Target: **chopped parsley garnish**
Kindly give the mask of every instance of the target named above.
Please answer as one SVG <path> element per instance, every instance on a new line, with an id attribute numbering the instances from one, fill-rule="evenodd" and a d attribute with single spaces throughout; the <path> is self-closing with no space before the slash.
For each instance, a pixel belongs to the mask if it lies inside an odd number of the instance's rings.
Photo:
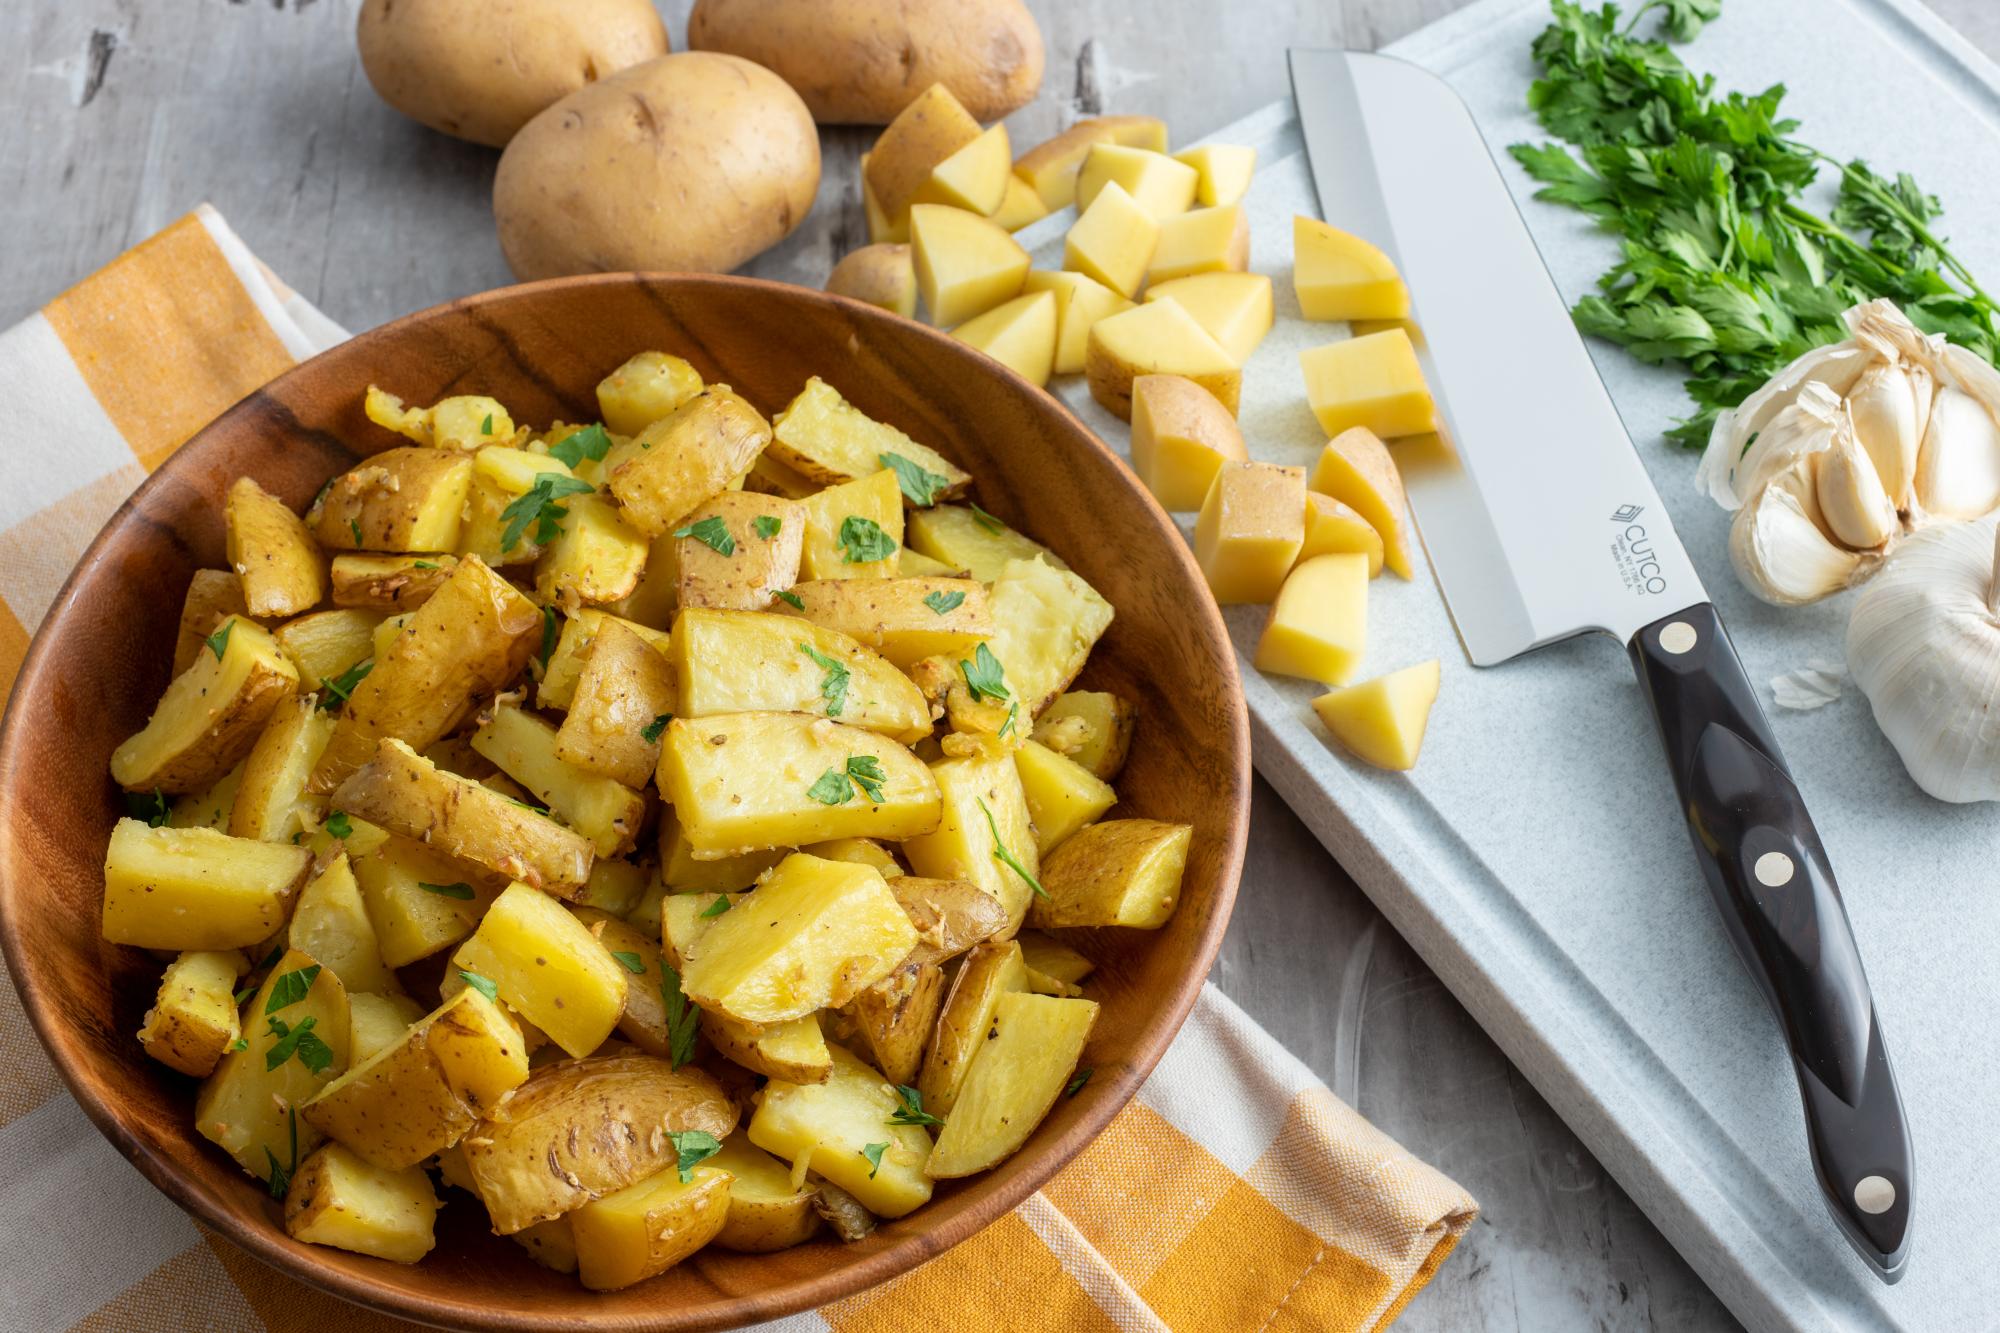
<path id="1" fill-rule="evenodd" d="M 680 974 L 677 969 L 663 960 L 661 966 L 661 990 L 666 1016 L 669 1053 L 672 1067 L 678 1070 L 692 1058 L 698 1031 L 699 1009 L 688 1003 L 681 988 Z"/>
<path id="2" fill-rule="evenodd" d="M 923 597 L 923 603 L 937 615 L 944 616 L 961 606 L 967 595 L 962 591 L 949 591 L 937 590 Z"/>
<path id="3" fill-rule="evenodd" d="M 838 541 L 843 551 L 843 562 L 848 563 L 872 563 L 890 558 L 898 549 L 896 542 L 874 520 L 858 515 L 849 515 L 843 519 L 838 532 Z"/>
<path id="4" fill-rule="evenodd" d="M 357 547 L 365 545 L 363 535 L 357 519 L 350 517 L 349 524 L 350 532 Z"/>
<path id="5" fill-rule="evenodd" d="M 894 472 L 901 492 L 912 505 L 921 508 L 933 505 L 939 493 L 950 485 L 949 478 L 929 471 L 904 456 L 894 453 L 883 453 L 878 456 L 878 463 Z"/>
<path id="6" fill-rule="evenodd" d="M 787 590 L 778 590 L 773 594 L 776 598 L 791 606 L 796 610 L 804 610 L 803 600 L 794 592 Z"/>
<path id="7" fill-rule="evenodd" d="M 858 785 L 870 802 L 880 804 L 886 777 L 876 756 L 863 754 L 849 757 L 842 769 L 828 768 L 807 791 L 808 797 L 827 805 L 841 805 L 852 799 Z"/>
<path id="8" fill-rule="evenodd" d="M 691 538 L 700 542 L 722 556 L 732 556 L 736 549 L 736 542 L 730 534 L 724 521 L 720 516 L 711 516 L 675 530 L 672 535 L 677 538 Z"/>
<path id="9" fill-rule="evenodd" d="M 975 503 L 968 502 L 969 507 L 979 524 L 989 532 L 997 534 L 1004 530 L 1004 524 L 994 516 Z"/>
<path id="10" fill-rule="evenodd" d="M 297 1119 L 296 1107 L 288 1107 L 291 1166 L 287 1168 L 279 1163 L 274 1153 L 267 1145 L 265 1149 L 269 1165 L 267 1180 L 269 1191 L 274 1199 L 282 1200 L 288 1195 L 291 1176 L 298 1166 Z"/>
<path id="11" fill-rule="evenodd" d="M 891 1145 L 887 1142 L 870 1143 L 862 1148 L 862 1155 L 871 1163 L 870 1179 L 875 1178 L 883 1159 L 885 1153 Z"/>
<path id="12" fill-rule="evenodd" d="M 807 797 L 829 806 L 842 804 L 853 798 L 854 790 L 852 783 L 840 770 L 829 768 L 823 772 L 807 790 Z"/>
<path id="13" fill-rule="evenodd" d="M 535 526 L 534 540 L 538 543 L 549 543 L 562 533 L 561 519 L 568 515 L 568 508 L 557 502 L 563 497 L 591 492 L 595 489 L 587 482 L 554 473 L 540 473 L 529 490 L 508 504 L 500 513 L 507 522 L 502 534 L 501 545 L 503 551 L 514 550 L 531 523 Z"/>
<path id="14" fill-rule="evenodd" d="M 313 965 L 278 975 L 273 984 L 264 1011 L 268 1015 L 303 1000 L 322 969 L 319 964 Z"/>
<path id="15" fill-rule="evenodd" d="M 1067 1096 L 1073 1097 L 1089 1082 L 1094 1072 L 1094 1067 L 1085 1067 L 1070 1081 L 1065 1090 Z"/>
<path id="16" fill-rule="evenodd" d="M 875 755 L 856 755 L 847 759 L 846 768 L 847 776 L 859 787 L 870 802 L 880 804 L 887 777 Z"/>
<path id="17" fill-rule="evenodd" d="M 494 419 L 491 413 L 487 413 L 483 419 L 481 425 L 481 435 L 491 436 L 493 432 Z"/>
<path id="18" fill-rule="evenodd" d="M 211 651 L 218 662 L 222 660 L 235 623 L 234 617 L 225 621 L 220 628 L 204 640 L 205 644 Z"/>
<path id="19" fill-rule="evenodd" d="M 247 1049 L 248 1045 L 247 1039 L 240 1036 L 226 1049 L 231 1053 L 239 1052 Z"/>
<path id="20" fill-rule="evenodd" d="M 890 1124 L 929 1126 L 941 1126 L 945 1121 L 923 1109 L 922 1094 L 917 1088 L 900 1084 L 895 1090 L 900 1105 L 889 1117 Z"/>
<path id="21" fill-rule="evenodd" d="M 485 976 L 465 970 L 459 970 L 459 976 L 466 984 L 483 995 L 490 1001 L 497 1002 L 498 998 L 497 984 Z"/>
<path id="22" fill-rule="evenodd" d="M 542 666 L 546 669 L 559 639 L 559 630 L 557 613 L 553 606 L 545 605 L 542 609 L 543 623 L 539 659 Z"/>
<path id="23" fill-rule="evenodd" d="M 169 806 L 161 789 L 156 786 L 150 794 L 131 792 L 124 793 L 124 802 L 128 816 L 135 819 L 143 819 L 151 827 L 160 827 L 166 824 L 169 817 Z"/>
<path id="24" fill-rule="evenodd" d="M 732 900 L 726 895 L 718 895 L 717 900 L 698 915 L 704 919 L 717 917 L 728 911 L 733 905 Z"/>
<path id="25" fill-rule="evenodd" d="M 550 447 L 549 454 L 573 470 L 584 460 L 599 461 L 605 458 L 611 446 L 609 435 L 601 424 L 594 424 L 573 432 Z"/>
<path id="26" fill-rule="evenodd" d="M 721 1149 L 721 1142 L 709 1132 L 700 1130 L 670 1132 L 668 1136 L 676 1151 L 678 1178 L 683 1184 L 691 1181 L 693 1168 L 702 1161 L 719 1153 Z"/>
<path id="27" fill-rule="evenodd" d="M 1004 738 L 1014 731 L 1016 725 L 1018 709 L 1018 700 L 1010 700 L 1007 714 L 1002 725 L 996 734 L 1000 738 Z"/>
<path id="28" fill-rule="evenodd" d="M 993 857 L 1009 867 L 1026 882 L 1037 895 L 1045 899 L 1051 897 L 1036 876 L 1030 873 L 1005 845 L 997 825 L 997 821 L 982 797 L 978 804 L 988 823 L 994 843 Z"/>
<path id="29" fill-rule="evenodd" d="M 647 725 L 642 728 L 640 733 L 644 741 L 649 744 L 658 743 L 666 727 L 673 720 L 673 713 L 663 713 L 656 716 Z"/>
<path id="30" fill-rule="evenodd" d="M 295 1056 L 308 1071 L 316 1074 L 328 1069 L 334 1057 L 333 1050 L 313 1031 L 317 1019 L 310 1016 L 300 1019 L 296 1025 L 287 1025 L 284 1020 L 271 1015 L 268 1020 L 270 1034 L 278 1039 L 266 1052 L 266 1071 L 274 1071 Z"/>
<path id="31" fill-rule="evenodd" d="M 319 703 L 320 711 L 332 711 L 337 703 L 343 704 L 349 700 L 354 689 L 372 670 L 375 664 L 373 659 L 369 658 L 355 664 L 336 676 L 322 679 L 321 686 L 324 694 Z"/>
<path id="32" fill-rule="evenodd" d="M 323 826 L 330 836 L 337 839 L 344 839 L 352 835 L 351 818 L 343 811 L 335 810 L 330 813 Z"/>
<path id="33" fill-rule="evenodd" d="M 421 570 L 434 571 L 438 569 L 439 565 L 435 562 L 423 560 L 412 561 L 411 568 Z"/>
<path id="34" fill-rule="evenodd" d="M 628 951 L 610 951 L 611 957 L 629 972 L 635 975 L 642 975 L 646 969 L 646 964 L 639 953 Z"/>
<path id="35" fill-rule="evenodd" d="M 469 883 L 463 881 L 446 884 L 429 883 L 419 881 L 418 886 L 420 890 L 442 897 L 460 900 L 472 900 L 475 896 L 475 891 Z"/>
<path id="36" fill-rule="evenodd" d="M 258 987 L 253 983 L 236 991 L 232 998 L 235 1005 L 240 1008 L 242 1004 L 257 992 Z"/>
<path id="37" fill-rule="evenodd" d="M 840 716 L 843 710 L 851 675 L 850 669 L 843 663 L 819 652 L 808 643 L 801 641 L 797 647 L 825 672 L 820 687 L 820 693 L 826 704 L 825 715 L 831 718 Z"/>
<path id="38" fill-rule="evenodd" d="M 1011 698 L 1011 693 L 1005 682 L 1003 668 L 986 643 L 982 642 L 977 645 L 972 660 L 960 660 L 959 665 L 974 702 L 987 698 L 1002 700 Z"/>
<path id="39" fill-rule="evenodd" d="M 760 515 L 755 518 L 753 526 L 758 536 L 763 539 L 770 540 L 779 535 L 782 530 L 782 520 L 770 515 Z"/>

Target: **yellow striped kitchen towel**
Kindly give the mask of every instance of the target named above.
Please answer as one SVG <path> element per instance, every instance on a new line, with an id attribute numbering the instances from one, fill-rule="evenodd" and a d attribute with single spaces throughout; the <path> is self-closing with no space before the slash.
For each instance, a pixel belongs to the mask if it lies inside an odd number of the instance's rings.
<path id="1" fill-rule="evenodd" d="M 1208 986 L 1180 1036 L 1134 1101 L 1081 1157 L 1014 1213 L 912 1273 L 858 1296 L 767 1326 L 778 1333 L 892 1331 L 931 1326 L 1062 1333 L 1377 1330 L 1387 1325 L 1428 1281 L 1477 1215 L 1465 1190 L 1409 1154 L 1343 1104 L 1220 992 Z M 263 267 L 214 211 L 204 207 L 118 259 L 0 338 L 0 595 L 0 697 L 12 683 L 30 636 L 90 538 L 150 469 L 217 413 L 282 370 L 347 335 Z M 192 1222 L 119 1157 L 68 1098 L 30 1030 L 11 985 L 0 993 L 0 1156 L 12 1173 L 0 1200 L 0 1329 L 352 1331 L 414 1327 L 349 1307 L 283 1277 Z"/>

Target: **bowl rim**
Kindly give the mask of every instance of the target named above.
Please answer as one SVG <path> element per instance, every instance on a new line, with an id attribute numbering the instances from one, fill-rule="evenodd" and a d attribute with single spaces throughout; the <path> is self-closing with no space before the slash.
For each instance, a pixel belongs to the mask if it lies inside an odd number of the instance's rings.
<path id="1" fill-rule="evenodd" d="M 1141 1029 L 1128 1060 L 1080 1117 L 1052 1142 L 1041 1145 L 1033 1167 L 995 1185 L 986 1196 L 936 1225 L 904 1236 L 875 1254 L 781 1288 L 724 1295 L 691 1328 L 728 1328 L 817 1308 L 903 1275 L 1012 1212 L 1055 1177 L 1125 1109 L 1176 1038 L 1206 983 L 1232 916 L 1246 853 L 1251 786 L 1249 721 L 1231 637 L 1214 599 L 1201 595 L 1188 610 L 1215 641 L 1230 648 L 1221 687 L 1230 720 L 1231 768 L 1238 777 L 1233 808 L 1225 810 L 1216 902 L 1178 984 Z M 0 720 L 0 792 L 12 785 L 25 732 L 14 724 L 56 660 L 52 628 L 71 601 L 74 585 L 103 558 L 111 536 L 129 523 L 141 499 L 190 471 L 203 440 L 232 417 L 256 412 L 280 386 L 334 355 L 350 355 L 456 311 L 474 311 L 501 300 L 530 300 L 542 292 L 593 286 L 748 289 L 831 307 L 861 322 L 888 322 L 980 373 L 999 376 L 1015 392 L 1039 396 L 1071 434 L 1121 472 L 1147 510 L 1169 558 L 1192 585 L 1205 589 L 1205 580 L 1177 526 L 1118 456 L 1061 400 L 1006 366 L 929 325 L 847 297 L 789 283 L 730 274 L 614 272 L 556 278 L 490 289 L 422 309 L 360 332 L 300 362 L 219 413 L 164 459 L 109 517 L 72 568 L 31 639 Z M 430 1325 L 523 1333 L 549 1327 L 548 1316 L 403 1292 L 342 1268 L 305 1265 L 284 1233 L 212 1205 L 209 1194 L 126 1128 L 115 1105 L 87 1083 L 64 1056 L 57 1015 L 61 1008 L 34 977 L 12 908 L 17 886 L 0 881 L 0 952 L 31 1027 L 67 1091 L 102 1135 L 155 1186 L 184 1211 L 281 1274 L 364 1308 Z M 0 869 L 13 864 L 16 836 L 12 803 L 0 808 Z M 609 1313 L 591 1326 L 615 1329 L 640 1327 Z"/>

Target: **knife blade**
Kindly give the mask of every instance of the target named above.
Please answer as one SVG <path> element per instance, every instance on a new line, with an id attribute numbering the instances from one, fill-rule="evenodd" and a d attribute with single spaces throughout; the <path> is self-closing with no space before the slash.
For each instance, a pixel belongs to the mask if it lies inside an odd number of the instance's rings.
<path id="1" fill-rule="evenodd" d="M 1420 536 L 1469 660 L 1484 668 L 1578 633 L 1606 632 L 1624 643 L 1654 713 L 1696 856 L 1735 947 L 1780 1021 L 1798 1079 L 1814 1170 L 1840 1232 L 1879 1277 L 1894 1283 L 1906 1271 L 1913 1213 L 1913 1154 L 1899 1093 L 1863 967 L 1827 855 L 1748 678 L 1598 375 L 1470 111 L 1443 80 L 1408 63 L 1372 54 L 1293 49 L 1290 76 L 1323 217 L 1386 251 L 1409 286 L 1417 354 L 1438 407 L 1439 435 L 1394 446 Z"/>

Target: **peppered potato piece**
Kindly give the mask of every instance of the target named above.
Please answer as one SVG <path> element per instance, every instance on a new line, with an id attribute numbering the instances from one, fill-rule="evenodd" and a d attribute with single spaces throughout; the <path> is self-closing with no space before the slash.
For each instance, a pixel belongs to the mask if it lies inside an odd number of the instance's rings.
<path id="1" fill-rule="evenodd" d="M 891 1084 L 911 1085 L 917 1077 L 929 1037 L 945 997 L 946 979 L 942 968 L 933 962 L 905 965 L 857 995 L 844 1010 L 858 1030 L 861 1050 Z"/>
<path id="2" fill-rule="evenodd" d="M 1175 911 L 1193 827 L 1143 819 L 1101 821 L 1079 830 L 1052 853 L 1041 876 L 1048 896 L 1033 903 L 1029 918 L 1037 927 L 1120 926 L 1154 929 L 1164 926 Z"/>
<path id="3" fill-rule="evenodd" d="M 578 833 L 590 840 L 599 856 L 615 856 L 631 849 L 646 819 L 652 797 L 603 774 L 575 767 L 558 756 L 558 730 L 538 716 L 502 701 L 472 736 L 473 748 L 527 790 Z"/>
<path id="4" fill-rule="evenodd" d="M 603 461 L 609 490 L 624 508 L 624 518 L 637 529 L 654 538 L 678 528 L 696 508 L 747 472 L 771 439 L 771 428 L 755 408 L 724 385 L 710 386 L 626 443 L 614 446 Z"/>
<path id="5" fill-rule="evenodd" d="M 196 570 L 185 595 L 173 661 L 173 672 L 177 676 L 193 664 L 207 637 L 229 616 L 248 616 L 241 580 L 233 572 L 220 570 Z"/>
<path id="6" fill-rule="evenodd" d="M 153 1007 L 147 1013 L 138 1039 L 149 1055 L 179 1072 L 204 1078 L 241 1033 L 237 1007 L 232 997 L 237 979 L 248 969 L 240 950 L 182 952 L 164 972 Z"/>
<path id="7" fill-rule="evenodd" d="M 773 605 L 773 611 L 793 613 L 811 622 L 849 635 L 906 672 L 915 662 L 930 656 L 970 656 L 977 644 L 994 634 L 986 585 L 970 579 L 901 577 L 880 579 L 818 579 L 796 584 L 790 590 L 803 606 Z"/>
<path id="8" fill-rule="evenodd" d="M 427 1172 L 415 1166 L 393 1172 L 372 1166 L 334 1143 L 322 1146 L 300 1163 L 285 1199 L 285 1230 L 296 1240 L 339 1248 L 400 1263 L 417 1263 L 433 1248 L 437 1200 Z"/>
<path id="9" fill-rule="evenodd" d="M 306 520 L 320 545 L 335 551 L 443 552 L 456 548 L 463 509 L 473 475 L 472 458 L 462 452 L 440 448 L 404 447 L 376 453 L 334 479 L 309 513 Z"/>
<path id="10" fill-rule="evenodd" d="M 682 358 L 658 351 L 646 351 L 634 355 L 597 385 L 596 394 L 603 421 L 611 432 L 634 437 L 655 421 L 664 418 L 703 389 L 703 381 L 693 366 Z"/>
<path id="11" fill-rule="evenodd" d="M 917 687 L 890 664 L 843 633 L 793 618 L 755 612 L 687 609 L 676 619 L 672 635 L 672 662 L 680 696 L 676 715 L 683 718 L 760 711 L 823 715 L 910 744 L 929 735 L 933 727 L 926 702 Z"/>
<path id="12" fill-rule="evenodd" d="M 1108 692 L 1068 691 L 1059 695 L 1036 719 L 1033 739 L 1055 752 L 1069 758 L 1103 781 L 1112 781 L 1125 763 L 1136 721 L 1136 710 L 1128 700 Z"/>
<path id="13" fill-rule="evenodd" d="M 402 554 L 345 553 L 333 557 L 330 568 L 331 599 L 334 606 L 403 614 L 417 608 L 441 587 L 456 567 L 457 556 L 440 553 Z"/>
<path id="14" fill-rule="evenodd" d="M 375 631 L 385 618 L 377 611 L 353 608 L 337 608 L 300 615 L 280 625 L 271 633 L 298 671 L 302 690 L 319 691 L 327 681 L 338 677 L 373 655 Z"/>
<path id="15" fill-rule="evenodd" d="M 742 1253 L 770 1253 L 802 1243 L 818 1232 L 820 1220 L 812 1205 L 818 1191 L 811 1185 L 794 1186 L 789 1167 L 749 1142 L 747 1135 L 739 1131 L 724 1141 L 720 1152 L 707 1163 L 732 1174 L 727 1220 L 712 1242 L 721 1248 Z"/>
<path id="16" fill-rule="evenodd" d="M 229 772 L 250 752 L 271 716 L 298 688 L 298 672 L 268 633 L 249 619 L 231 615 L 210 637 L 191 665 L 170 683 L 144 728 L 121 744 L 111 757 L 111 776 L 128 791 L 182 793 L 205 788 Z"/>
<path id="17" fill-rule="evenodd" d="M 556 731 L 554 755 L 563 762 L 638 789 L 649 783 L 656 768 L 664 726 L 677 706 L 676 687 L 670 662 L 657 648 L 614 617 L 605 617 L 589 642 L 564 721 Z"/>
<path id="18" fill-rule="evenodd" d="M 311 697 L 296 697 L 276 710 L 245 759 L 242 775 L 229 817 L 228 831 L 232 836 L 269 841 L 286 841 L 303 827 L 307 811 L 303 804 L 305 783 L 330 738 L 334 724 L 332 718 L 318 708 Z"/>
<path id="19" fill-rule="evenodd" d="M 326 562 L 302 520 L 284 502 L 264 491 L 252 478 L 242 477 L 231 485 L 224 508 L 227 556 L 241 581 L 247 610 L 257 617 L 283 617 L 310 610 L 326 595 Z"/>
<path id="20" fill-rule="evenodd" d="M 899 874 L 886 882 L 918 933 L 918 942 L 904 961 L 905 966 L 946 961 L 1005 931 L 1008 918 L 1005 906 L 976 884 L 965 880 L 939 879 Z"/>
<path id="21" fill-rule="evenodd" d="M 831 385 L 815 375 L 774 420 L 769 458 L 807 481 L 829 486 L 862 479 L 892 465 L 883 456 L 893 454 L 936 479 L 925 483 L 933 500 L 957 498 L 969 488 L 971 476 L 935 450 L 912 439 L 898 428 L 870 417 L 851 404 Z"/>
<path id="22" fill-rule="evenodd" d="M 695 509 L 676 530 L 691 533 L 675 541 L 676 590 L 678 607 L 752 611 L 772 609 L 776 604 L 775 593 L 792 586 L 797 578 L 806 530 L 804 507 L 784 498 L 743 491 L 725 491 Z"/>

